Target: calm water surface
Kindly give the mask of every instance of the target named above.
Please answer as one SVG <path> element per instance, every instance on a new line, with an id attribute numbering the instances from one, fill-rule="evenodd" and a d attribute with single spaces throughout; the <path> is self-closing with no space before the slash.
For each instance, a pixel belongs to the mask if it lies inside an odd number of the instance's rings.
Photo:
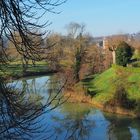
<path id="1" fill-rule="evenodd" d="M 32 132 L 26 130 L 24 131 L 22 130 L 23 134 L 22 139 L 36 140 L 40 139 L 43 140 L 47 139 L 52 140 L 58 139 L 59 140 L 67 140 L 65 139 L 74 140 L 129 140 L 140 140 L 140 121 L 136 119 L 119 116 L 103 112 L 86 104 L 78 103 L 70 103 L 66 102 L 60 106 L 53 110 L 46 112 L 55 104 L 55 100 L 53 103 L 43 109 L 44 113 L 34 119 L 34 124 L 32 127 Z M 25 78 L 14 82 L 10 84 L 21 90 L 21 89 L 26 91 L 27 96 L 31 96 L 35 103 L 40 102 L 43 106 L 52 94 L 51 98 L 55 96 L 60 86 L 58 83 L 59 79 L 56 80 L 55 76 L 44 76 L 42 77 L 37 77 Z"/>

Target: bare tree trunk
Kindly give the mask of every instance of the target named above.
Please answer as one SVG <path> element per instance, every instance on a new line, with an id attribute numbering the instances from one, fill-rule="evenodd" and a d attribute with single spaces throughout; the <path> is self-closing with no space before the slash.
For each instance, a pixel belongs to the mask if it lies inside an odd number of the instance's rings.
<path id="1" fill-rule="evenodd" d="M 116 53 L 113 49 L 112 54 L 113 60 L 113 64 L 116 64 Z"/>
<path id="2" fill-rule="evenodd" d="M 26 56 L 22 56 L 22 63 L 23 73 L 26 73 L 28 68 L 28 60 L 24 57 Z"/>

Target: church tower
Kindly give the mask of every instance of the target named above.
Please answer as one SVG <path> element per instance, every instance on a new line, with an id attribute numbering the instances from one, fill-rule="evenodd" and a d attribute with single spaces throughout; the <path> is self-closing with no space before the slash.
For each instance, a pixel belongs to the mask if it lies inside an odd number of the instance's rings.
<path id="1" fill-rule="evenodd" d="M 109 48 L 109 46 L 107 38 L 103 38 L 103 49 L 105 50 Z"/>

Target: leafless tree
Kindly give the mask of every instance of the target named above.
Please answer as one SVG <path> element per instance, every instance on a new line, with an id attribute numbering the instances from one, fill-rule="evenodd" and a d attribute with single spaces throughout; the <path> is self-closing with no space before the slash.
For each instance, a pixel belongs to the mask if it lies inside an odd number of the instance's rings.
<path id="1" fill-rule="evenodd" d="M 7 59 L 7 57 L 5 53 L 4 52 L 4 40 L 7 39 L 13 42 L 14 45 L 19 53 L 22 54 L 28 59 L 40 60 L 41 59 L 41 55 L 40 54 L 42 50 L 37 47 L 37 43 L 33 41 L 33 39 L 29 37 L 31 36 L 35 38 L 39 36 L 45 35 L 46 32 L 39 32 L 41 28 L 42 29 L 51 24 L 47 18 L 46 17 L 46 13 L 50 12 L 53 13 L 60 13 L 55 11 L 55 7 L 56 7 L 64 3 L 67 0 L 1 0 L 0 3 L 0 37 L 3 54 L 5 54 L 5 58 Z M 18 32 L 21 39 L 21 44 L 23 44 L 21 47 L 14 37 L 15 32 Z M 41 18 L 47 19 L 43 21 L 42 21 Z"/>
<path id="2" fill-rule="evenodd" d="M 72 22 L 67 25 L 66 26 L 67 32 L 68 30 L 68 35 L 73 38 L 76 38 L 79 34 L 83 34 L 83 33 L 85 29 L 85 24 L 84 23 L 80 24 L 75 22 Z"/>
<path id="3" fill-rule="evenodd" d="M 0 0 L 0 63 L 1 64 L 5 64 L 9 60 L 5 51 L 6 49 L 5 44 L 5 40 L 9 40 L 12 42 L 18 53 L 25 57 L 25 59 L 39 60 L 43 59 L 41 53 L 43 53 L 46 48 L 40 47 L 41 41 L 33 41 L 37 39 L 35 38 L 40 38 L 47 33 L 47 31 L 41 32 L 42 29 L 44 29 L 51 24 L 46 16 L 48 12 L 53 13 L 60 13 L 55 11 L 55 7 L 56 7 L 66 2 L 66 0 Z M 5 84 L 3 79 L 0 76 L 0 115 L 1 113 L 0 122 L 1 127 L 0 130 L 0 139 L 15 139 L 20 138 L 24 139 L 21 134 L 22 133 L 26 134 L 30 137 L 30 133 L 34 132 L 34 130 L 32 131 L 33 126 L 39 122 L 35 122 L 36 118 L 42 114 L 47 112 L 55 108 L 62 103 L 62 96 L 59 96 L 60 91 L 62 90 L 63 86 L 58 90 L 56 95 L 52 97 L 50 96 L 44 105 L 37 106 L 32 102 L 28 102 L 28 98 L 24 95 L 24 91 L 18 91 L 12 87 L 12 88 L 7 87 L 7 84 Z M 17 32 L 20 39 L 20 41 L 18 42 L 15 35 Z M 54 100 L 57 101 L 55 105 L 50 107 L 50 106 Z M 38 125 L 35 129 L 39 128 L 42 127 Z M 41 20 L 42 18 L 47 20 Z M 15 137 L 15 133 L 18 135 Z M 1 69 L 1 65 L 0 65 L 0 69 Z"/>

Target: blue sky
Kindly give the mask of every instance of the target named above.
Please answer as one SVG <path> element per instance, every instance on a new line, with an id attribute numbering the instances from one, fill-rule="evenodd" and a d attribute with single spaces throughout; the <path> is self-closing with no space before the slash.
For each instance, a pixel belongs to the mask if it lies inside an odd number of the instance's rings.
<path id="1" fill-rule="evenodd" d="M 48 19 L 54 23 L 50 26 L 47 28 L 52 30 L 55 32 L 59 32 L 63 34 L 67 33 L 66 32 L 65 26 L 71 22 L 84 23 L 86 24 L 86 31 L 91 33 L 94 36 L 102 36 L 120 33 L 135 33 L 140 31 L 140 0 L 68 0 L 66 3 L 56 8 L 56 11 L 62 11 L 61 14 L 48 14 Z"/>

